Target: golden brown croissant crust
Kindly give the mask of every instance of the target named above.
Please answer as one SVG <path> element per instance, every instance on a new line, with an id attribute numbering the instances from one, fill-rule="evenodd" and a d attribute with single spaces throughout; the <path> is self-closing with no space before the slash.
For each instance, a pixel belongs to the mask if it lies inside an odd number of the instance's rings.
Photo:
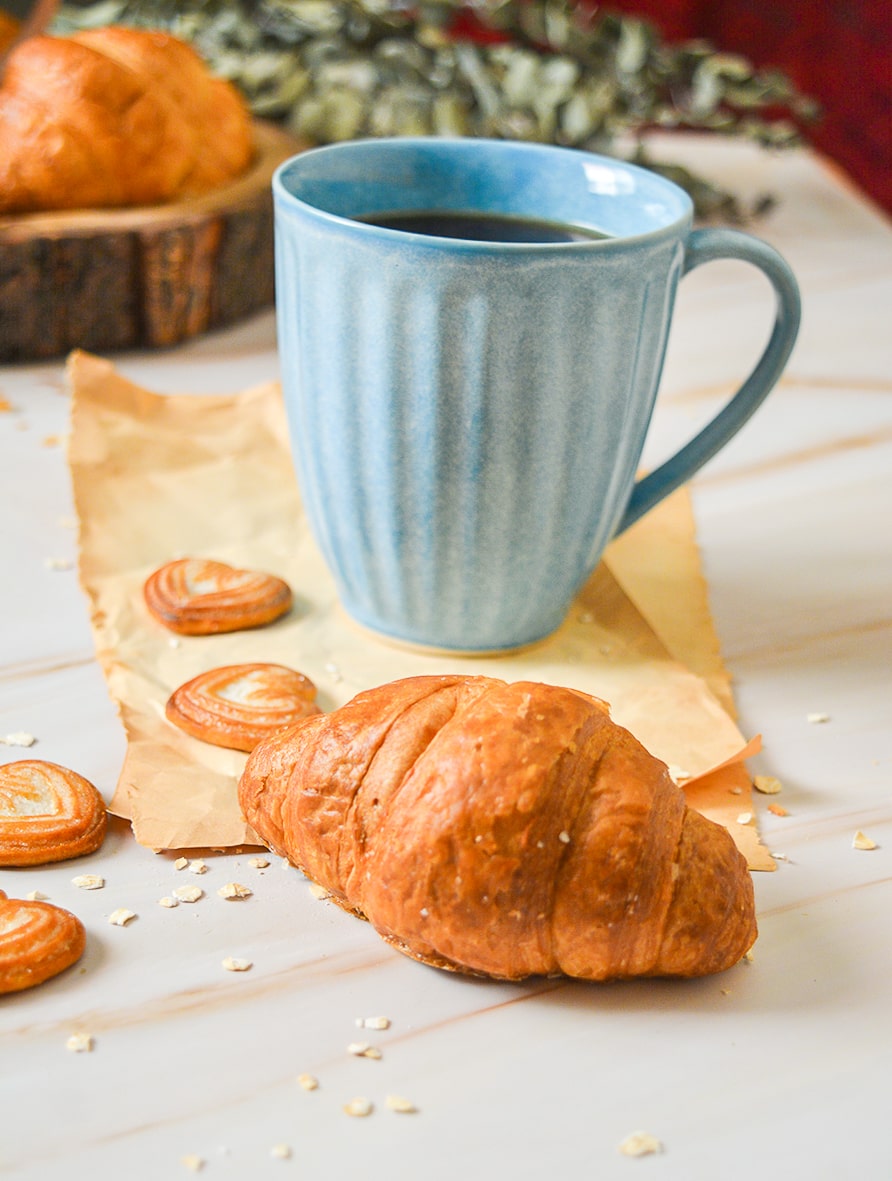
<path id="1" fill-rule="evenodd" d="M 611 719 L 604 703 L 576 691 L 526 682 L 510 684 L 484 677 L 412 677 L 361 694 L 331 714 L 310 718 L 259 745 L 249 759 L 238 789 L 245 816 L 260 837 L 332 894 L 340 904 L 368 918 L 385 939 L 415 959 L 438 966 L 510 980 L 542 973 L 600 980 L 659 975 L 695 976 L 723 970 L 741 959 L 756 937 L 752 883 L 745 862 L 726 830 L 689 809 L 665 766 Z"/>
<path id="2" fill-rule="evenodd" d="M 253 155 L 251 119 L 243 99 L 229 82 L 212 76 L 191 46 L 160 31 L 111 27 L 80 32 L 70 37 L 36 36 L 23 41 L 9 54 L 0 90 L 0 213 L 156 204 L 205 192 L 245 172 Z"/>

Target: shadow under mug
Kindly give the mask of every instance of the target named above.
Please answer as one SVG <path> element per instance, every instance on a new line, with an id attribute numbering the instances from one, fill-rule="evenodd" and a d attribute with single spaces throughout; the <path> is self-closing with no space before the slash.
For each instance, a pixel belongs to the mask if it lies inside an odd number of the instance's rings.
<path id="1" fill-rule="evenodd" d="M 342 605 L 358 623 L 397 641 L 444 650 L 486 653 L 525 646 L 555 631 L 611 538 L 683 483 L 732 438 L 776 384 L 795 342 L 801 313 L 797 284 L 785 260 L 769 245 L 741 232 L 718 228 L 693 230 L 691 201 L 682 189 L 646 169 L 574 149 L 484 139 L 403 138 L 353 141 L 307 151 L 282 164 L 274 178 L 278 341 L 294 462 L 309 523 L 334 577 Z M 744 260 L 764 271 L 776 294 L 776 316 L 769 342 L 749 378 L 705 429 L 649 476 L 635 480 L 656 397 L 678 280 L 691 269 L 719 257 Z M 411 212 L 492 215 L 584 227 L 607 236 L 556 242 L 479 241 L 397 230 L 367 220 Z"/>

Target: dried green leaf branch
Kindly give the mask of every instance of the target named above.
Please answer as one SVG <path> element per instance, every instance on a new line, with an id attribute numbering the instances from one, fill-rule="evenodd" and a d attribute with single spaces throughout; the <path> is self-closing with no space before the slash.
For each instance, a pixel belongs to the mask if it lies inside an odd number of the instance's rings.
<path id="1" fill-rule="evenodd" d="M 165 27 L 195 44 L 214 70 L 232 80 L 246 96 L 255 114 L 281 122 L 298 135 L 322 143 L 373 135 L 467 135 L 549 142 L 615 154 L 628 154 L 651 167 L 640 144 L 643 133 L 652 128 L 682 127 L 740 136 L 774 149 L 799 142 L 799 126 L 815 118 L 816 108 L 780 72 L 755 70 L 745 58 L 718 52 L 701 40 L 670 46 L 644 21 L 559 0 L 424 0 L 410 9 L 397 0 L 199 0 L 185 6 L 162 0 L 101 0 L 89 6 L 63 5 L 56 23 L 59 31 L 90 24 L 123 23 Z M 738 221 L 745 215 L 733 197 L 680 169 L 662 167 L 691 192 L 699 213 Z"/>

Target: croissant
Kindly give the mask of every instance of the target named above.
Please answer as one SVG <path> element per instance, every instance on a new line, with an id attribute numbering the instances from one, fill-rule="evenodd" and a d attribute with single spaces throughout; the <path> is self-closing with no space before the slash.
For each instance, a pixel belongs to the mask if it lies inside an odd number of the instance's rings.
<path id="1" fill-rule="evenodd" d="M 336 903 L 368 919 L 386 941 L 414 959 L 438 967 L 509 980 L 544 974 L 603 981 L 643 976 L 699 976 L 727 969 L 744 955 L 756 937 L 752 883 L 744 860 L 727 831 L 689 808 L 665 766 L 611 718 L 606 704 L 581 692 L 547 685 L 454 675 L 403 679 L 360 694 L 338 710 L 301 721 L 255 747 L 239 782 L 239 798 L 246 818 L 262 840 L 329 892 Z"/>
<path id="2" fill-rule="evenodd" d="M 196 52 L 183 41 L 160 31 L 109 26 L 64 37 L 40 36 L 26 38 L 12 50 L 6 62 L 0 92 L 0 214 L 95 207 L 150 205 L 205 192 L 245 172 L 253 156 L 253 131 L 245 102 L 229 82 L 211 75 Z"/>

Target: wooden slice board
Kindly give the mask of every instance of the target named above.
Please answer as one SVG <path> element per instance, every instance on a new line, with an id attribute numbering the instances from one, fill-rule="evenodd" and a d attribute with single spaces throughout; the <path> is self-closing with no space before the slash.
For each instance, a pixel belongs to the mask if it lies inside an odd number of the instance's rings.
<path id="1" fill-rule="evenodd" d="M 256 159 L 249 172 L 231 184 L 197 198 L 159 206 L 108 210 L 69 211 L 0 217 L 0 361 L 23 361 L 56 357 L 76 347 L 99 353 L 131 348 L 162 348 L 235 321 L 274 302 L 274 261 L 271 177 L 278 164 L 307 146 L 271 124 L 259 121 L 255 122 Z"/>

